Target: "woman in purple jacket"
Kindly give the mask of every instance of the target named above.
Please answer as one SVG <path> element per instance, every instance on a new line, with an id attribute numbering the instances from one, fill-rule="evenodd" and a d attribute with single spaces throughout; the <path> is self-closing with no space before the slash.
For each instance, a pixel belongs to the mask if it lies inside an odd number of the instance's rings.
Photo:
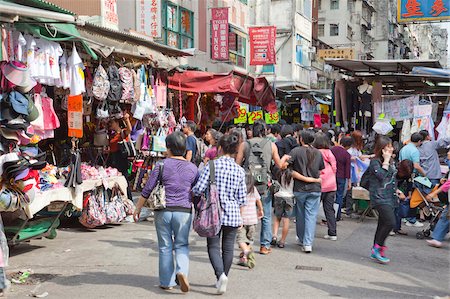
<path id="1" fill-rule="evenodd" d="M 189 233 L 192 220 L 192 207 L 191 190 L 196 181 L 198 174 L 197 168 L 194 164 L 187 161 L 184 157 L 186 150 L 186 138 L 184 134 L 180 132 L 174 132 L 166 137 L 167 157 L 163 162 L 161 182 L 165 187 L 166 197 L 166 209 L 155 211 L 155 225 L 157 233 L 159 250 L 159 267 L 160 289 L 169 290 L 179 284 L 182 292 L 188 292 L 190 288 L 187 277 L 189 268 Z M 157 184 L 160 168 L 158 163 L 151 173 L 148 181 L 137 204 L 134 216 L 136 222 L 139 218 L 141 209 L 153 190 Z"/>

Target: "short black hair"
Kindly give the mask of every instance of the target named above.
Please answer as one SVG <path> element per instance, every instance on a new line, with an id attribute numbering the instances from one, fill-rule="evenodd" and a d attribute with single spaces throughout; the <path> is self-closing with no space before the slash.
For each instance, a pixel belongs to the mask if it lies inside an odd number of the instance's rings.
<path id="1" fill-rule="evenodd" d="M 429 136 L 430 136 L 429 132 L 426 130 L 422 130 L 419 132 L 422 136 L 422 140 L 424 140 Z"/>
<path id="2" fill-rule="evenodd" d="M 182 132 L 178 131 L 176 131 L 166 137 L 166 146 L 169 151 L 175 156 L 184 156 L 186 153 L 186 137 Z"/>
<path id="3" fill-rule="evenodd" d="M 340 140 L 340 145 L 346 148 L 346 147 L 350 148 L 353 144 L 353 138 L 351 137 L 346 136 L 344 137 Z"/>
<path id="4" fill-rule="evenodd" d="M 260 122 L 255 122 L 255 124 L 253 126 L 253 137 L 265 137 L 266 135 L 266 125 Z"/>
<path id="5" fill-rule="evenodd" d="M 312 145 L 312 142 L 313 144 L 315 138 L 315 134 L 313 130 L 303 130 L 300 135 L 301 139 L 299 138 L 300 141 L 304 141 L 302 142 L 307 145 Z"/>
<path id="6" fill-rule="evenodd" d="M 417 133 L 413 133 L 411 136 L 411 142 L 416 143 L 422 141 L 423 141 L 423 137 L 422 134 L 415 132 Z"/>
<path id="7" fill-rule="evenodd" d="M 278 124 L 273 124 L 271 127 L 271 133 L 274 134 L 279 134 L 281 130 L 281 126 Z"/>
<path id="8" fill-rule="evenodd" d="M 330 147 L 330 141 L 328 137 L 325 133 L 321 132 L 319 132 L 315 134 L 315 138 L 313 144 L 313 146 L 317 149 L 329 149 Z"/>
<path id="9" fill-rule="evenodd" d="M 240 142 L 239 136 L 235 133 L 230 133 L 232 134 L 226 134 L 222 136 L 219 142 L 219 145 L 222 150 L 224 154 L 233 155 L 237 153 Z"/>
<path id="10" fill-rule="evenodd" d="M 283 125 L 281 129 L 281 137 L 284 138 L 289 135 L 293 135 L 294 131 L 293 127 L 290 125 Z"/>
<path id="11" fill-rule="evenodd" d="M 185 124 L 184 126 L 189 128 L 191 131 L 195 133 L 196 129 L 197 131 L 197 126 L 195 122 L 191 120 L 188 120 Z"/>

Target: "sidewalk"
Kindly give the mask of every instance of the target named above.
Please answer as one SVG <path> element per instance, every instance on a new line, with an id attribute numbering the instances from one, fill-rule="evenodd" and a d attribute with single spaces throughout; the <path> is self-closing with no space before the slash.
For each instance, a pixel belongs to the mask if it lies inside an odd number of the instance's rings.
<path id="1" fill-rule="evenodd" d="M 316 240 L 313 253 L 308 255 L 300 251 L 300 247 L 295 244 L 295 234 L 292 228 L 285 250 L 276 248 L 268 257 L 257 254 L 256 267 L 252 271 L 233 264 L 230 274 L 229 288 L 225 296 L 229 298 L 267 298 L 281 296 L 288 298 L 322 298 L 333 296 L 348 298 L 426 298 L 449 295 L 449 242 L 445 243 L 447 248 L 441 250 L 428 247 L 425 241 L 415 239 L 414 229 L 408 227 L 409 237 L 390 237 L 388 241 L 391 264 L 387 265 L 376 264 L 369 259 L 370 248 L 376 224 L 372 219 L 362 223 L 346 220 L 338 223 L 338 242 L 318 238 L 326 234 L 326 227 L 317 226 Z M 48 298 L 138 298 L 178 298 L 181 293 L 178 289 L 168 292 L 158 289 L 158 257 L 155 228 L 149 221 L 136 224 L 126 224 L 93 230 L 75 228 L 59 230 L 57 238 L 53 240 L 42 239 L 14 248 L 11 254 L 9 272 L 30 269 L 50 279 L 40 285 L 38 293 L 49 292 Z M 184 298 L 206 298 L 215 294 L 215 280 L 207 253 L 205 240 L 191 232 L 191 268 L 189 277 L 192 289 Z M 8 294 L 9 298 L 27 298 L 34 286 L 14 285 Z M 321 267 L 323 271 L 295 270 L 296 265 L 304 266 Z"/>

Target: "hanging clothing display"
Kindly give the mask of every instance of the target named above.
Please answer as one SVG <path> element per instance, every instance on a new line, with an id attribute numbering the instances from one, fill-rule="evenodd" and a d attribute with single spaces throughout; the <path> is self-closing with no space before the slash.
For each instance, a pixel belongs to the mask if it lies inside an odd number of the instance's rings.
<path id="1" fill-rule="evenodd" d="M 302 121 L 313 122 L 314 120 L 314 115 L 316 114 L 320 114 L 320 104 L 317 104 L 314 100 L 305 98 L 300 99 L 301 109 L 300 111 L 301 115 L 301 119 Z"/>
<path id="2" fill-rule="evenodd" d="M 343 124 L 346 129 L 348 126 L 348 124 L 344 123 L 345 118 L 347 115 L 347 105 L 346 94 L 347 96 L 346 89 L 346 80 L 342 79 L 343 80 L 336 80 L 335 83 L 335 99 L 334 97 L 335 102 L 336 120 L 335 119 L 336 125 L 337 126 L 343 126 Z"/>
<path id="3" fill-rule="evenodd" d="M 450 137 L 450 110 L 449 112 L 448 110 L 443 112 L 443 116 L 441 121 L 436 130 L 438 132 L 438 136 L 437 140 L 448 138 Z"/>

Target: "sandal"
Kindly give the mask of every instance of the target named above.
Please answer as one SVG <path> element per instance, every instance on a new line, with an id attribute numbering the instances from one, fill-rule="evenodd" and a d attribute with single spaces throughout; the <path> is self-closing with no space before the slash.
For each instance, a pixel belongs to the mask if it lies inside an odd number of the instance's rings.
<path id="1" fill-rule="evenodd" d="M 278 245 L 279 248 L 285 248 L 285 243 L 283 242 L 279 242 Z"/>
<path id="2" fill-rule="evenodd" d="M 269 244 L 273 246 L 277 245 L 277 237 L 273 237 L 271 243 Z"/>

